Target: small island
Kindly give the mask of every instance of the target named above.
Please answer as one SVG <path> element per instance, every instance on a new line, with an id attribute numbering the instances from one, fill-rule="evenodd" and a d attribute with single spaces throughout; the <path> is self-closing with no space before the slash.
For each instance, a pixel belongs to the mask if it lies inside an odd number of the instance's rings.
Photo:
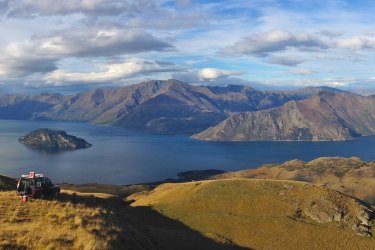
<path id="1" fill-rule="evenodd" d="M 72 150 L 86 148 L 93 146 L 83 139 L 70 135 L 69 135 L 64 131 L 55 130 L 44 128 L 40 128 L 42 129 L 37 129 L 29 133 L 22 137 L 17 140 L 21 143 L 34 148 L 48 150 Z"/>

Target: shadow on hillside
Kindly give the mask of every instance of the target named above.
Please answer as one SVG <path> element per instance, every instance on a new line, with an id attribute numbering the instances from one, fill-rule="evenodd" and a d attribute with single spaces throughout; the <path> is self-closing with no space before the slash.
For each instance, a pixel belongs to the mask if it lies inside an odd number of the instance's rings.
<path id="1" fill-rule="evenodd" d="M 106 199 L 100 198 L 93 196 L 83 196 L 72 194 L 62 193 L 58 200 L 61 202 L 70 202 L 74 204 L 83 204 L 86 206 L 95 208 L 100 207 L 105 208 L 111 211 L 111 215 L 104 218 L 110 222 L 108 223 L 113 224 L 122 229 L 118 233 L 112 243 L 112 247 L 116 249 L 126 248 L 133 249 L 196 249 L 203 249 L 207 250 L 212 249 L 234 249 L 232 250 L 249 249 L 234 245 L 228 240 L 219 236 L 212 235 L 217 241 L 207 237 L 198 232 L 191 229 L 179 221 L 168 218 L 149 207 L 131 207 L 129 203 L 118 197 Z"/>

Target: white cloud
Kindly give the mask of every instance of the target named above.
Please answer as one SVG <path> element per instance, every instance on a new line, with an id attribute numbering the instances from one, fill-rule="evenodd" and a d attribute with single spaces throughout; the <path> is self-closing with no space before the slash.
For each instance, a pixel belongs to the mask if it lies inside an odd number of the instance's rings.
<path id="1" fill-rule="evenodd" d="M 373 37 L 357 36 L 353 36 L 355 37 L 352 37 L 340 39 L 337 40 L 336 45 L 339 48 L 350 49 L 354 50 L 369 49 L 375 49 L 375 38 Z"/>
<path id="2" fill-rule="evenodd" d="M 1 10 L 2 12 L 11 17 L 27 17 L 40 16 L 63 15 L 67 15 L 77 13 L 81 13 L 94 16 L 103 16 L 117 15 L 123 13 L 132 13 L 141 11 L 143 9 L 153 7 L 154 5 L 153 1 L 149 0 L 139 0 L 135 1 L 129 0 L 123 0 L 119 1 L 115 0 L 60 0 L 62 1 L 54 0 L 5 0 Z"/>
<path id="3" fill-rule="evenodd" d="M 176 1 L 178 6 L 184 7 L 188 7 L 192 4 L 191 0 L 178 0 Z"/>
<path id="4" fill-rule="evenodd" d="M 323 31 L 311 34 L 303 32 L 291 32 L 283 30 L 272 30 L 272 31 L 256 34 L 246 36 L 232 45 L 224 49 L 223 53 L 236 56 L 243 55 L 249 55 L 261 57 L 265 57 L 271 54 L 281 52 L 285 52 L 292 49 L 305 52 L 312 51 L 316 51 L 316 49 L 323 49 L 325 50 L 338 48 L 343 49 L 359 50 L 366 49 L 375 49 L 375 36 L 346 36 L 345 38 L 341 32 L 333 31 Z"/>
<path id="5" fill-rule="evenodd" d="M 286 66 L 296 66 L 306 61 L 305 60 L 305 59 L 295 55 L 285 54 L 280 54 L 276 55 L 273 55 L 268 58 L 267 61 L 268 62 L 272 64 L 276 64 Z"/>
<path id="6" fill-rule="evenodd" d="M 204 69 L 196 70 L 191 70 L 187 72 L 175 73 L 172 75 L 175 79 L 183 81 L 192 83 L 195 82 L 214 81 L 214 80 L 230 78 L 233 76 L 240 75 L 243 73 L 239 71 L 229 70 L 227 70 L 215 68 L 202 68 Z"/>
<path id="7" fill-rule="evenodd" d="M 276 86 L 293 86 L 297 87 L 318 86 L 340 87 L 344 87 L 355 86 L 356 84 L 363 83 L 374 83 L 374 81 L 370 79 L 363 79 L 348 77 L 335 77 L 331 78 L 318 78 L 300 79 L 294 80 L 290 79 L 280 80 L 279 79 L 264 81 L 262 83 L 267 85 Z"/>
<path id="8" fill-rule="evenodd" d="M 139 30 L 125 30 L 118 28 L 97 28 L 93 27 L 84 29 L 68 30 L 62 32 L 58 32 L 48 37 L 35 38 L 31 40 L 33 47 L 41 54 L 43 53 L 51 55 L 66 56 L 82 56 L 86 57 L 97 56 L 109 56 L 125 54 L 129 54 L 152 51 L 161 51 L 172 47 L 169 43 L 155 37 L 147 32 Z"/>
<path id="9" fill-rule="evenodd" d="M 114 82 L 122 79 L 132 77 L 138 75 L 145 75 L 160 72 L 178 71 L 179 70 L 176 65 L 169 63 L 154 61 L 147 61 L 142 59 L 136 58 L 132 58 L 122 63 L 114 63 L 103 65 L 98 66 L 99 70 L 92 72 L 76 72 L 64 70 L 59 69 L 47 74 L 43 79 L 47 85 L 52 85 L 56 86 L 89 83 L 89 84 L 102 83 Z"/>
<path id="10" fill-rule="evenodd" d="M 224 49 L 223 52 L 230 55 L 250 55 L 263 57 L 268 55 L 269 53 L 285 51 L 290 48 L 304 49 L 305 48 L 316 48 L 323 49 L 327 48 L 327 44 L 317 36 L 302 32 L 297 33 L 293 33 L 283 30 L 274 30 L 268 32 L 250 35 L 243 38 L 235 44 Z"/>
<path id="11" fill-rule="evenodd" d="M 307 69 L 301 68 L 295 68 L 289 71 L 292 72 L 290 73 L 297 75 L 308 75 L 316 73 L 315 71 Z"/>
<path id="12" fill-rule="evenodd" d="M 226 70 L 214 68 L 204 68 L 200 70 L 199 70 L 197 74 L 198 78 L 201 79 L 208 80 L 221 78 L 225 78 L 230 76 L 242 74 L 238 71 Z"/>
<path id="13" fill-rule="evenodd" d="M 48 72 L 56 69 L 55 65 L 58 60 L 69 57 L 99 57 L 118 56 L 126 54 L 133 54 L 142 52 L 157 51 L 161 51 L 173 48 L 169 43 L 157 38 L 146 32 L 138 30 L 122 30 L 118 28 L 105 28 L 92 28 L 60 31 L 46 37 L 34 37 L 29 40 L 22 42 L 13 42 L 9 44 L 1 51 L 0 58 L 0 75 L 23 75 L 32 74 L 38 72 Z"/>

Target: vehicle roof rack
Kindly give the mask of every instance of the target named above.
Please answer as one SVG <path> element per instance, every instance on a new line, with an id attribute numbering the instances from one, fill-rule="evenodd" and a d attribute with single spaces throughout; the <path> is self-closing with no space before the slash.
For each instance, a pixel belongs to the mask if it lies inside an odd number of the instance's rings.
<path id="1" fill-rule="evenodd" d="M 33 178 L 40 177 L 44 177 L 44 175 L 42 174 L 36 174 L 35 172 L 31 172 L 27 175 L 21 175 L 22 178 Z"/>

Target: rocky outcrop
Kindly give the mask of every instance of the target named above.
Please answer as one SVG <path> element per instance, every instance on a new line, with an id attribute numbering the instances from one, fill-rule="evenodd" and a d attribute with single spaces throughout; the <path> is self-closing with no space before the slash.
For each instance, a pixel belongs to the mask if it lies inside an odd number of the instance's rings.
<path id="1" fill-rule="evenodd" d="M 311 223 L 312 222 L 325 224 L 323 223 L 337 222 L 339 227 L 350 228 L 358 235 L 363 236 L 372 236 L 372 232 L 371 228 L 374 217 L 374 211 L 370 205 L 366 203 L 333 190 L 325 189 L 326 190 L 321 190 L 317 193 L 315 192 L 298 201 L 299 204 L 291 218 L 298 221 Z M 279 195 L 287 196 L 294 194 L 290 191 L 288 192 L 279 192 Z M 322 187 L 312 186 L 315 191 L 318 191 Z M 291 188 L 284 186 L 286 188 Z"/>
<path id="2" fill-rule="evenodd" d="M 352 228 L 355 232 L 357 234 L 361 236 L 371 236 L 372 234 L 371 228 L 374 211 L 370 206 L 363 203 L 359 201 L 351 200 L 350 203 L 345 203 L 335 200 L 324 197 L 311 201 L 310 204 L 301 210 L 303 215 L 317 222 L 322 223 L 335 222 L 339 222 Z"/>
<path id="3" fill-rule="evenodd" d="M 347 220 L 349 216 L 347 213 L 346 209 L 340 207 L 336 204 L 331 201 L 323 199 L 318 200 L 312 201 L 310 205 L 303 210 L 303 213 L 308 217 L 316 221 L 321 223 L 325 223 L 333 221 L 345 221 Z"/>
<path id="4" fill-rule="evenodd" d="M 287 103 L 280 107 L 271 109 L 254 112 L 244 112 L 233 115 L 221 123 L 193 136 L 195 139 L 211 141 L 321 141 L 337 141 L 353 139 L 362 136 L 375 135 L 375 99 L 370 97 L 365 97 L 349 93 L 338 93 L 323 91 L 318 96 L 314 96 L 306 100 L 297 102 L 293 101 Z"/>
<path id="5" fill-rule="evenodd" d="M 68 150 L 86 148 L 93 146 L 83 139 L 70 135 L 63 131 L 54 130 L 48 129 L 37 129 L 20 138 L 19 141 L 21 143 L 34 148 L 52 150 Z"/>

